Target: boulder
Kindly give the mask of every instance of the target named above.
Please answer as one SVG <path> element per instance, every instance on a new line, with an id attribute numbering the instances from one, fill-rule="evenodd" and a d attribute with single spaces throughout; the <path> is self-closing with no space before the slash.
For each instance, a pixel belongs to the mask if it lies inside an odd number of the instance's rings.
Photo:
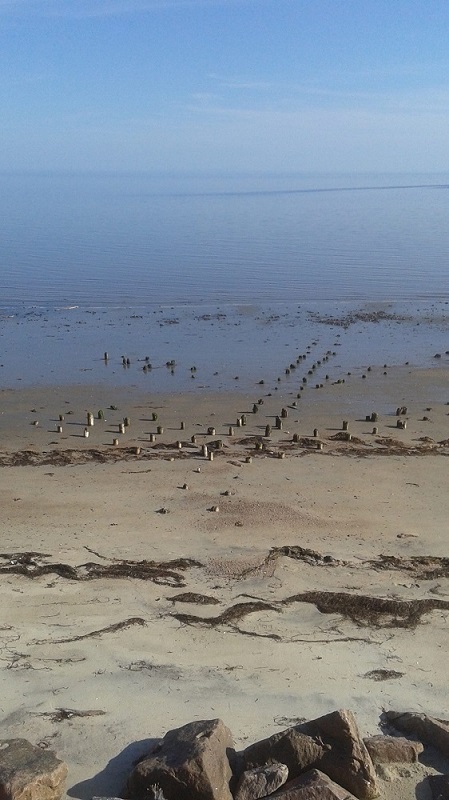
<path id="1" fill-rule="evenodd" d="M 360 736 L 354 716 L 350 711 L 341 710 L 293 727 L 278 733 L 247 748 L 241 755 L 245 769 L 276 761 L 286 764 L 289 770 L 289 777 L 293 779 L 308 770 L 315 768 L 320 770 L 361 800 L 370 800 L 378 795 L 378 791 L 374 766 L 367 750 Z"/>
<path id="2" fill-rule="evenodd" d="M 64 786 L 67 775 L 67 765 L 56 757 L 53 751 L 45 750 L 33 745 L 25 739 L 6 739 L 0 741 L 0 800 L 60 800 L 64 792 Z"/>
<path id="3" fill-rule="evenodd" d="M 314 769 L 305 773 L 294 780 L 289 782 L 273 795 L 271 795 L 270 800 L 307 800 L 356 800 L 355 796 L 334 782 L 326 775 L 318 770 Z"/>
<path id="4" fill-rule="evenodd" d="M 239 754 L 241 765 L 244 770 L 249 770 L 272 763 L 282 763 L 287 766 L 290 778 L 294 778 L 317 763 L 324 754 L 324 746 L 300 731 L 299 726 L 295 726 L 277 733 L 246 748 L 243 752 Z"/>
<path id="5" fill-rule="evenodd" d="M 419 754 L 423 752 L 423 746 L 421 742 L 410 740 L 404 737 L 378 735 L 364 739 L 365 745 L 374 763 L 380 764 L 393 763 L 412 763 L 417 762 Z"/>
<path id="6" fill-rule="evenodd" d="M 159 787 L 166 800 L 232 800 L 229 784 L 232 774 L 228 757 L 234 753 L 231 733 L 221 720 L 216 719 L 189 723 L 177 729 L 169 731 L 150 753 L 137 764 L 128 779 L 127 796 L 131 798 L 151 797 L 155 786 Z"/>
<path id="7" fill-rule="evenodd" d="M 234 796 L 234 800 L 257 800 L 273 793 L 287 781 L 288 775 L 288 767 L 284 764 L 274 762 L 270 764 L 245 771 L 241 776 L 235 789 Z"/>
<path id="8" fill-rule="evenodd" d="M 449 757 L 449 721 L 436 718 L 427 715 L 423 713 L 386 711 L 385 715 L 386 719 L 396 728 L 404 732 L 416 734 L 421 740 L 437 748 L 447 757 Z"/>

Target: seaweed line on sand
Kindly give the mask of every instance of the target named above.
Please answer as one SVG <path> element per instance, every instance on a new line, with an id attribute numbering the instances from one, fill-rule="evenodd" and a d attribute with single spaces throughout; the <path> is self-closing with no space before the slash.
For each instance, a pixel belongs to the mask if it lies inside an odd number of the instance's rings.
<path id="1" fill-rule="evenodd" d="M 360 438 L 344 436 L 340 433 L 325 440 L 303 437 L 296 443 L 289 441 L 281 443 L 278 449 L 269 448 L 260 436 L 249 437 L 234 444 L 233 453 L 234 458 L 244 458 L 250 453 L 256 458 L 270 456 L 277 458 L 280 450 L 295 457 L 310 455 L 345 456 L 362 458 L 376 456 L 449 456 L 449 439 L 438 442 L 421 441 L 413 445 L 388 437 L 382 437 L 366 442 Z M 145 461 L 167 457 L 167 451 L 173 451 L 172 457 L 179 459 L 196 458 L 198 454 L 197 448 L 189 452 L 185 449 L 179 450 L 175 444 L 160 444 L 152 447 L 140 447 L 138 454 L 135 447 L 122 447 L 106 446 L 102 449 L 57 449 L 46 451 L 25 450 L 10 452 L 0 452 L 0 467 L 37 466 L 57 466 L 80 465 L 88 463 L 100 464 L 115 463 L 122 461 Z M 226 456 L 225 450 L 214 447 L 216 456 Z M 316 445 L 328 443 L 325 450 L 318 450 Z M 254 450 L 255 445 L 262 442 L 262 450 Z M 213 442 L 208 445 L 212 447 L 217 444 Z"/>
<path id="2" fill-rule="evenodd" d="M 157 584 L 178 587 L 182 587 L 186 584 L 184 578 L 180 573 L 188 568 L 202 566 L 200 562 L 185 558 L 181 558 L 166 562 L 119 560 L 113 559 L 113 563 L 103 564 L 92 562 L 76 566 L 60 563 L 42 563 L 42 559 L 48 556 L 27 552 L 24 553 L 0 554 L 7 564 L 0 565 L 0 574 L 17 574 L 32 578 L 36 578 L 49 574 L 55 574 L 63 578 L 78 581 L 86 581 L 102 578 L 132 578 L 142 580 L 150 580 Z"/>
<path id="3" fill-rule="evenodd" d="M 190 614 L 172 614 L 181 623 L 206 627 L 216 627 L 222 625 L 231 625 L 251 613 L 259 611 L 273 611 L 280 613 L 281 609 L 294 603 L 309 603 L 314 605 L 321 614 L 339 614 L 360 627 L 365 626 L 375 628 L 404 628 L 413 629 L 419 624 L 424 614 L 436 609 L 449 610 L 449 601 L 427 598 L 419 600 L 396 600 L 338 592 L 308 591 L 291 596 L 275 603 L 268 603 L 262 600 L 257 600 L 245 603 L 237 603 L 215 617 L 200 617 Z"/>
<path id="4" fill-rule="evenodd" d="M 135 625 L 144 626 L 146 625 L 145 620 L 139 617 L 132 617 L 123 621 L 107 626 L 104 628 L 71 637 L 59 639 L 54 639 L 36 640 L 32 643 L 36 645 L 51 644 L 61 644 L 84 640 L 90 638 L 95 638 L 107 633 L 113 633 L 130 627 Z"/>

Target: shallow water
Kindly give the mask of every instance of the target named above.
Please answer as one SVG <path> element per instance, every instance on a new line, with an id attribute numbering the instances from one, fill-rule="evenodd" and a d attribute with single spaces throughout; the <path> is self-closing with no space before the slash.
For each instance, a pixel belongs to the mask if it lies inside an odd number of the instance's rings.
<path id="1" fill-rule="evenodd" d="M 258 392 L 283 388 L 298 391 L 305 379 L 309 385 L 341 379 L 350 370 L 365 370 L 371 365 L 402 364 L 421 367 L 449 365 L 449 306 L 445 300 L 431 303 L 373 304 L 279 304 L 263 305 L 179 306 L 132 310 L 108 309 L 33 310 L 2 317 L 0 321 L 0 380 L 3 387 L 48 384 L 103 384 L 135 387 L 152 392 L 208 390 Z"/>

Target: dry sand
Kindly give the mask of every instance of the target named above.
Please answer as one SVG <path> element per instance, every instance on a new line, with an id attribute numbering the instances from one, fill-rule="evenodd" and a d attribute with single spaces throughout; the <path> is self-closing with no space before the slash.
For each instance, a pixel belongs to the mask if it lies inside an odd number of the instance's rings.
<path id="1" fill-rule="evenodd" d="M 298 721 L 344 706 L 355 712 L 363 735 L 378 733 L 382 709 L 414 710 L 448 718 L 447 672 L 449 593 L 448 529 L 449 371 L 439 367 L 422 371 L 379 368 L 347 377 L 345 383 L 289 394 L 256 386 L 254 396 L 197 394 L 167 397 L 101 387 L 70 387 L 1 392 L 0 500 L 1 504 L 0 657 L 2 737 L 22 736 L 55 750 L 69 765 L 67 796 L 80 798 L 119 793 L 132 762 L 154 738 L 193 719 L 221 717 L 232 730 L 238 748 Z M 430 755 L 422 765 L 393 769 L 381 788 L 385 797 L 405 797 L 427 797 L 423 776 L 436 767 L 449 769 Z M 211 462 L 200 455 L 200 445 L 222 440 Z M 87 411 L 105 412 L 84 437 Z M 396 407 L 406 405 L 406 430 L 397 429 Z M 273 427 L 282 408 L 289 409 L 281 431 Z M 348 421 L 352 441 L 341 441 L 343 419 Z M 128 415 L 131 423 L 121 435 L 117 426 Z M 236 419 L 246 412 L 247 426 L 236 427 Z M 165 432 L 150 442 L 158 424 Z M 264 400 L 256 414 L 250 412 L 259 398 Z M 265 424 L 273 425 L 272 436 L 265 438 Z M 393 601 L 382 606 L 370 597 Z M 365 420 L 376 411 L 378 422 Z M 62 433 L 55 432 L 62 414 Z"/>

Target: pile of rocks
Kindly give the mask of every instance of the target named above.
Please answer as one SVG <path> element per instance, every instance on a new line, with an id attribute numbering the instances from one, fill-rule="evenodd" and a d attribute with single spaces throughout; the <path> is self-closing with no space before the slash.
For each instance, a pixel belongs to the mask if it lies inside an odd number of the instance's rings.
<path id="1" fill-rule="evenodd" d="M 362 740 L 354 716 L 350 711 L 341 710 L 286 729 L 239 752 L 235 750 L 231 733 L 220 719 L 195 721 L 168 732 L 151 751 L 135 764 L 122 795 L 133 800 L 257 800 L 268 797 L 277 800 L 370 800 L 379 795 L 375 764 L 415 762 L 423 749 L 423 742 L 398 736 L 379 735 Z M 68 767 L 50 751 L 35 747 L 25 740 L 16 739 L 0 741 L 0 800 L 61 800 Z M 423 741 L 437 747 L 444 755 L 449 757 L 449 723 L 421 714 L 392 712 L 385 714 L 388 722 L 404 732 L 417 736 Z M 449 798 L 449 775 L 429 777 L 434 798 Z"/>

